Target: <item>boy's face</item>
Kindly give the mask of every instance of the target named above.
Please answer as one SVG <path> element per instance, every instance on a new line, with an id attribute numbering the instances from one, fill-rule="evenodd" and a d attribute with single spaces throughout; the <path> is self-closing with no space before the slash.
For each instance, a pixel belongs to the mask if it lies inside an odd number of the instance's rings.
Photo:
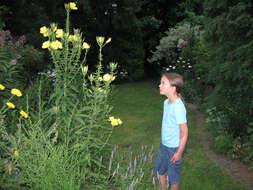
<path id="1" fill-rule="evenodd" d="M 159 86 L 161 96 L 162 95 L 164 95 L 168 97 L 172 94 L 174 93 L 175 89 L 175 87 L 171 86 L 169 81 L 164 75 L 161 79 L 161 82 Z"/>

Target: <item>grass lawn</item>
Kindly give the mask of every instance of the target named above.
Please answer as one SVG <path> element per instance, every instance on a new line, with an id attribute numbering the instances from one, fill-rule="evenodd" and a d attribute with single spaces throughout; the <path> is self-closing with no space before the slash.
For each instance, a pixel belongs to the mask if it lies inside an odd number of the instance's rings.
<path id="1" fill-rule="evenodd" d="M 158 148 L 161 140 L 161 125 L 163 106 L 163 102 L 166 98 L 158 93 L 158 84 L 150 82 L 139 82 L 137 83 L 128 83 L 115 86 L 114 94 L 112 103 L 114 107 L 113 114 L 116 117 L 120 117 L 124 124 L 114 130 L 111 140 L 111 144 L 119 145 L 119 151 L 138 150 L 142 145 L 146 145 L 149 147 L 153 146 L 155 154 L 156 154 Z M 240 184 L 236 183 L 231 177 L 226 175 L 221 169 L 211 162 L 208 159 L 203 151 L 201 142 L 197 135 L 196 122 L 196 115 L 188 109 L 188 115 L 187 113 L 189 131 L 188 148 L 184 156 L 184 161 L 182 171 L 182 181 L 180 186 L 180 190 L 246 190 L 246 188 Z M 152 178 L 151 175 L 143 179 L 145 184 L 149 184 L 151 188 L 147 188 L 147 185 L 142 189 L 154 189 L 152 186 Z M 150 168 L 153 166 L 150 163 Z"/>

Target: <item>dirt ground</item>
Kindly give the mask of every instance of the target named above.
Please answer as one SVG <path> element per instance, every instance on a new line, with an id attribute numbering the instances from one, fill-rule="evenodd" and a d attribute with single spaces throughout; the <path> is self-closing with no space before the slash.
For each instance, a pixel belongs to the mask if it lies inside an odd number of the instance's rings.
<path id="1" fill-rule="evenodd" d="M 210 143 L 211 143 L 207 134 L 202 130 L 201 129 L 204 125 L 205 124 L 205 120 L 203 114 L 200 113 L 195 105 L 189 104 L 188 103 L 187 107 L 194 111 L 198 116 L 197 119 L 197 127 L 201 130 L 198 130 L 199 135 L 201 139 L 203 145 L 203 149 L 210 160 L 220 167 L 221 169 L 222 167 L 222 171 L 231 176 L 239 183 L 245 184 L 244 185 L 248 188 L 252 190 L 253 190 L 253 170 L 248 170 L 248 166 L 245 165 L 235 160 L 231 160 L 231 159 L 227 157 L 214 152 L 210 148 Z"/>

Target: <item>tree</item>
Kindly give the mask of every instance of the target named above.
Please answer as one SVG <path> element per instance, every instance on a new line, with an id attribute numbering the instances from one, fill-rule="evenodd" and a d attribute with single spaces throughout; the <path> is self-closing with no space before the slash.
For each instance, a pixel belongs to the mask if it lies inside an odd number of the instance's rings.
<path id="1" fill-rule="evenodd" d="M 208 48 L 211 59 L 208 65 L 208 71 L 207 80 L 213 84 L 214 88 L 212 92 L 208 97 L 209 106 L 216 106 L 229 116 L 229 131 L 235 136 L 239 136 L 243 134 L 247 134 L 247 130 L 252 122 L 253 115 L 252 111 L 253 107 L 253 103 L 252 99 L 253 95 L 253 75 L 252 77 L 253 69 L 253 31 L 252 27 L 253 19 L 253 6 L 252 2 L 247 0 L 245 1 L 236 0 L 232 1 L 224 0 L 219 1 L 215 0 L 205 0 L 205 6 L 206 40 L 208 44 Z"/>

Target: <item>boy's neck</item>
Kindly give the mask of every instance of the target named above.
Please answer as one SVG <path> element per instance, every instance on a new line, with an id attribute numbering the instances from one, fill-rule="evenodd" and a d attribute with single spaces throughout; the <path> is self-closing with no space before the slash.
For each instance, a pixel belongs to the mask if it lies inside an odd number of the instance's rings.
<path id="1" fill-rule="evenodd" d="M 168 96 L 169 101 L 167 102 L 170 104 L 174 103 L 179 97 L 177 96 L 179 95 L 174 94 L 170 96 Z"/>

